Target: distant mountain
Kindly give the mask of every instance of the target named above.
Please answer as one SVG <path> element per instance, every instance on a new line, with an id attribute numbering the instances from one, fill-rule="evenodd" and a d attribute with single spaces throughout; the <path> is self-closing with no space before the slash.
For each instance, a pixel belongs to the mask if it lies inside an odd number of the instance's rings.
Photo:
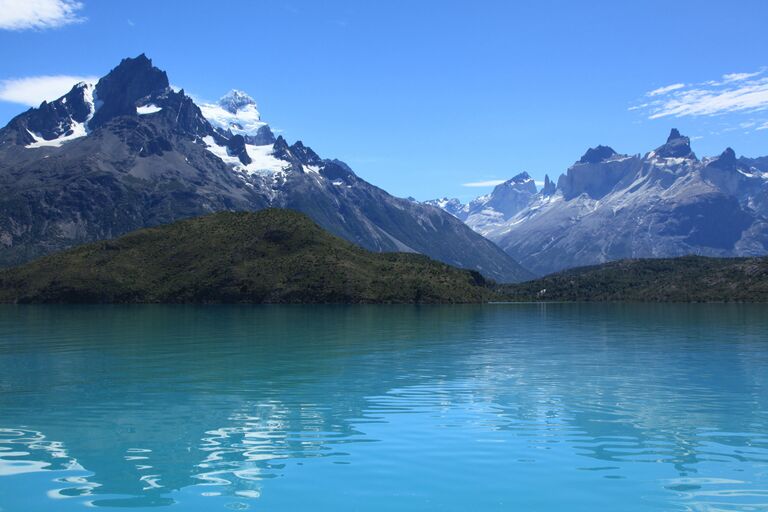
<path id="1" fill-rule="evenodd" d="M 475 230 L 482 233 L 485 228 L 495 226 L 512 217 L 530 204 L 533 198 L 538 192 L 534 181 L 526 171 L 496 186 L 491 193 L 477 198 L 465 205 L 458 200 L 445 198 L 425 201 L 426 204 L 439 207 L 463 221 Z"/>
<path id="2" fill-rule="evenodd" d="M 268 209 L 259 212 L 219 213 L 162 226 L 135 231 L 114 240 L 96 242 L 44 257 L 20 267 L 0 271 L 0 302 L 83 303 L 143 303 L 148 302 L 177 303 L 245 302 L 254 303 L 373 303 L 386 302 L 409 303 L 482 302 L 495 296 L 478 272 L 455 269 L 421 255 L 401 253 L 372 253 L 329 234 L 302 214 L 288 210 Z"/>
<path id="3" fill-rule="evenodd" d="M 112 238 L 132 230 L 217 211 L 254 210 L 270 207 L 291 208 L 305 213 L 328 231 L 370 250 L 418 252 L 452 265 L 473 269 L 496 281 L 517 281 L 531 275 L 499 248 L 441 210 L 409 200 L 397 198 L 357 177 L 347 165 L 338 160 L 324 159 L 299 141 L 290 146 L 283 137 L 276 137 L 261 117 L 255 101 L 242 91 L 233 91 L 214 104 L 197 104 L 182 91 L 173 91 L 165 74 L 143 55 L 124 61 L 95 84 L 78 84 L 65 96 L 22 113 L 0 131 L 0 265 L 17 264 L 88 241 Z"/>
<path id="4" fill-rule="evenodd" d="M 755 256 L 768 254 L 768 158 L 738 158 L 730 147 L 717 157 L 699 159 L 691 149 L 689 138 L 672 129 L 665 144 L 644 155 L 621 155 L 606 145 L 591 148 L 559 178 L 556 186 L 547 178 L 541 192 L 528 194 L 528 204 L 521 208 L 519 194 L 507 200 L 498 200 L 485 215 L 458 216 L 474 229 L 496 243 L 525 266 L 540 275 L 572 267 L 590 265 L 626 258 L 672 257 L 693 254 L 716 257 Z M 475 200 L 487 204 L 489 195 Z"/>
<path id="5" fill-rule="evenodd" d="M 690 256 L 670 259 L 654 259 L 624 260 L 569 270 L 547 276 L 541 279 L 515 285 L 505 285 L 500 289 L 510 300 L 573 301 L 690 302 L 768 302 L 768 258 L 713 258 Z"/>

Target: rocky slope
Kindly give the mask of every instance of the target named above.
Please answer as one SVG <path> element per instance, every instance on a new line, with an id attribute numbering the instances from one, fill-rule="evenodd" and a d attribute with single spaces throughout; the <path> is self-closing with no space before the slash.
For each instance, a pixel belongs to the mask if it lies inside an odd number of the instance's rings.
<path id="1" fill-rule="evenodd" d="M 179 219 L 222 210 L 257 210 L 268 207 L 291 208 L 305 213 L 327 230 L 369 250 L 418 252 L 452 265 L 472 269 L 498 281 L 517 281 L 531 275 L 494 244 L 467 228 L 460 220 L 433 207 L 394 197 L 358 177 L 344 162 L 322 158 L 300 142 L 290 145 L 281 137 L 275 137 L 261 117 L 252 98 L 235 90 L 216 104 L 198 105 L 182 91 L 171 90 L 167 76 L 143 55 L 125 60 L 95 84 L 78 84 L 64 97 L 18 115 L 0 133 L 0 265 L 11 265 L 88 241 L 111 238 L 135 229 L 167 223 Z"/>
<path id="2" fill-rule="evenodd" d="M 591 148 L 559 178 L 556 187 L 548 179 L 540 193 L 530 195 L 529 203 L 521 209 L 517 201 L 511 202 L 513 215 L 486 216 L 481 223 L 471 216 L 464 218 L 469 225 L 496 243 L 525 266 L 540 275 L 572 267 L 597 264 L 618 259 L 673 257 L 692 254 L 716 257 L 755 256 L 768 253 L 768 166 L 766 159 L 738 158 L 730 147 L 717 157 L 699 159 L 692 150 L 689 139 L 673 129 L 666 143 L 645 155 L 623 155 L 606 146 Z"/>
<path id="3" fill-rule="evenodd" d="M 29 303 L 216 303 L 220 302 L 275 303 L 422 303 L 483 302 L 494 296 L 480 273 L 453 268 L 420 255 L 401 253 L 372 253 L 327 233 L 302 214 L 288 210 L 268 209 L 258 212 L 219 213 L 132 232 L 114 240 L 96 242 L 44 257 L 23 266 L 0 271 L 0 301 Z"/>

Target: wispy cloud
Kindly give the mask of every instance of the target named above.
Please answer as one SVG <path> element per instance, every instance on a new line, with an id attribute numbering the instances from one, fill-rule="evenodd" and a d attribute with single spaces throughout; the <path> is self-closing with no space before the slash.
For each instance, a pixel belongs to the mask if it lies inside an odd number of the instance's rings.
<path id="1" fill-rule="evenodd" d="M 768 122 L 765 123 L 757 127 L 756 130 L 768 130 Z"/>
<path id="2" fill-rule="evenodd" d="M 666 117 L 686 117 L 709 116 L 732 113 L 748 113 L 762 111 L 768 109 L 768 77 L 765 69 L 754 72 L 725 74 L 718 80 L 695 84 L 675 84 L 650 91 L 645 96 L 653 99 L 631 107 L 629 110 L 644 111 L 650 120 Z"/>
<path id="3" fill-rule="evenodd" d="M 673 84 L 655 89 L 646 93 L 646 96 L 652 97 L 668 93 L 672 91 L 684 88 L 685 84 L 681 83 Z"/>
<path id="4" fill-rule="evenodd" d="M 44 100 L 54 100 L 67 93 L 78 82 L 96 82 L 99 78 L 90 76 L 50 75 L 0 80 L 0 100 L 30 106 L 37 106 Z"/>
<path id="5" fill-rule="evenodd" d="M 85 20 L 77 14 L 84 5 L 80 2 L 73 0 L 0 0 L 0 29 L 9 30 L 44 29 L 55 28 Z"/>
<path id="6" fill-rule="evenodd" d="M 467 187 L 489 187 L 498 185 L 504 182 L 506 180 L 486 180 L 488 181 L 483 181 L 463 183 L 462 186 Z"/>
<path id="7" fill-rule="evenodd" d="M 727 83 L 746 80 L 760 75 L 762 71 L 750 73 L 736 73 L 726 74 L 722 76 L 723 82 Z"/>

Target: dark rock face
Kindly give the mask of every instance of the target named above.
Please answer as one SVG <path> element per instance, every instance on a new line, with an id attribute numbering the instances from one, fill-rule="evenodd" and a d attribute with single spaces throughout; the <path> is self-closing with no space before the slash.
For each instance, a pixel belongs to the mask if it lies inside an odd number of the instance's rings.
<path id="1" fill-rule="evenodd" d="M 288 160 L 292 158 L 292 156 L 290 152 L 290 148 L 286 140 L 282 136 L 278 136 L 274 144 L 273 149 L 273 155 L 277 158 L 283 160 Z"/>
<path id="2" fill-rule="evenodd" d="M 271 130 L 268 125 L 264 125 L 258 129 L 255 135 L 249 135 L 245 136 L 247 144 L 256 145 L 264 145 L 273 144 L 276 142 L 276 138 Z"/>
<path id="3" fill-rule="evenodd" d="M 732 170 L 738 167 L 747 167 L 740 164 L 733 149 L 729 147 L 717 158 L 707 164 L 707 167 L 712 168 L 716 168 L 726 170 Z"/>
<path id="4" fill-rule="evenodd" d="M 722 194 L 710 194 L 697 197 L 694 201 L 676 206 L 671 210 L 667 222 L 660 232 L 661 236 L 681 236 L 686 244 L 718 250 L 733 250 L 736 243 L 742 238 L 744 231 L 753 223 L 753 218 L 748 212 L 744 211 L 735 197 Z"/>
<path id="5" fill-rule="evenodd" d="M 245 145 L 245 138 L 241 135 L 234 135 L 226 141 L 226 147 L 228 152 L 231 156 L 235 156 L 245 165 L 249 164 L 253 161 L 248 154 Z"/>
<path id="6" fill-rule="evenodd" d="M 656 156 L 664 158 L 696 158 L 690 147 L 690 140 L 688 137 L 682 136 L 678 130 L 673 128 L 668 138 L 666 143 L 655 150 Z"/>
<path id="7" fill-rule="evenodd" d="M 556 190 L 556 186 L 554 182 L 551 181 L 548 175 L 545 175 L 544 185 L 541 191 L 543 196 L 550 196 L 554 194 Z"/>
<path id="8" fill-rule="evenodd" d="M 756 158 L 748 158 L 743 156 L 739 158 L 739 162 L 748 168 L 753 168 L 759 171 L 764 172 L 768 172 L 768 156 Z"/>
<path id="9" fill-rule="evenodd" d="M 93 103 L 85 96 L 94 89 L 75 89 L 63 98 L 16 116 L 0 133 L 0 267 L 15 264 L 88 241 L 111 238 L 132 230 L 217 211 L 234 210 L 254 211 L 272 206 L 300 210 L 330 232 L 370 250 L 417 252 L 456 266 L 477 270 L 496 281 L 509 282 L 531 276 L 500 249 L 452 216 L 428 206 L 395 197 L 357 177 L 347 165 L 338 160 L 324 160 L 301 142 L 290 145 L 265 127 L 246 137 L 213 128 L 190 97 L 169 88 L 167 76 L 143 56 L 127 59 L 98 82 Z M 86 122 L 91 114 L 88 133 L 64 142 L 60 147 L 25 147 L 37 141 L 27 130 L 30 125 L 40 128 L 31 132 L 41 134 L 64 119 L 70 125 Z M 243 170 L 225 163 L 213 149 L 236 156 L 240 166 L 254 165 L 247 145 L 270 146 L 269 160 L 280 170 Z M 140 115 L 136 107 L 155 106 L 151 115 Z"/>
<path id="10" fill-rule="evenodd" d="M 97 100 L 102 103 L 90 123 L 90 128 L 97 128 L 113 118 L 122 115 L 135 115 L 137 103 L 140 99 L 165 92 L 169 87 L 169 83 L 166 73 L 154 67 L 148 58 L 143 54 L 137 57 L 125 59 L 97 83 L 95 91 Z"/>
<path id="11" fill-rule="evenodd" d="M 74 86 L 68 93 L 58 100 L 49 103 L 44 101 L 38 109 L 31 109 L 11 120 L 5 130 L 7 138 L 15 138 L 14 143 L 24 145 L 35 142 L 35 138 L 29 133 L 31 132 L 45 140 L 51 140 L 72 134 L 76 123 L 85 123 L 92 113 L 92 105 L 86 96 L 89 92 L 88 85 L 80 83 Z"/>
<path id="12" fill-rule="evenodd" d="M 322 162 L 321 158 L 310 148 L 305 146 L 301 141 L 298 141 L 290 147 L 290 153 L 302 164 L 316 166 L 321 164 Z"/>
<path id="13" fill-rule="evenodd" d="M 579 161 L 579 163 L 599 163 L 604 161 L 617 154 L 611 147 L 599 145 L 594 148 L 589 148 Z"/>
<path id="14" fill-rule="evenodd" d="M 205 118 L 199 108 L 192 99 L 185 95 L 183 89 L 178 93 L 168 90 L 156 99 L 155 103 L 163 107 L 163 112 L 169 122 L 178 133 L 200 137 L 202 137 L 211 133 L 211 126 Z M 169 119 L 171 115 L 174 119 Z"/>

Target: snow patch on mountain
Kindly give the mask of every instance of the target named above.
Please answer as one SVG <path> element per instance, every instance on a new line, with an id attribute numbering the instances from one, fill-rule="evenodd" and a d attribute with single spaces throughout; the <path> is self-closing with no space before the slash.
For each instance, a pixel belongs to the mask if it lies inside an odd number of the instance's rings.
<path id="1" fill-rule="evenodd" d="M 87 131 L 85 123 L 79 123 L 72 121 L 68 130 L 62 135 L 54 139 L 47 140 L 36 134 L 28 130 L 27 131 L 36 141 L 25 146 L 27 148 L 60 147 L 67 142 L 83 137 L 87 136 Z"/>
<path id="2" fill-rule="evenodd" d="M 50 139 L 46 139 L 40 134 L 27 129 L 27 133 L 34 139 L 34 142 L 28 144 L 24 147 L 31 149 L 47 147 L 60 147 L 66 143 L 88 135 L 89 131 L 88 124 L 100 106 L 100 102 L 97 100 L 95 92 L 95 84 L 92 83 L 80 82 L 73 87 L 73 91 L 77 89 L 82 90 L 83 97 L 83 101 L 88 110 L 88 114 L 86 118 L 82 123 L 74 120 L 71 115 L 65 120 L 59 122 L 59 125 L 56 131 L 60 136 Z M 68 104 L 66 95 L 56 100 L 62 105 Z"/>
<path id="3" fill-rule="evenodd" d="M 246 165 L 242 163 L 238 157 L 230 154 L 226 147 L 218 145 L 213 136 L 207 136 L 202 139 L 209 151 L 220 159 L 234 170 L 239 172 L 243 172 L 250 175 L 255 174 L 283 174 L 291 167 L 290 163 L 273 156 L 273 145 L 261 145 L 259 146 L 247 144 L 245 146 L 248 155 L 252 161 Z"/>
<path id="4" fill-rule="evenodd" d="M 137 107 L 136 110 L 138 115 L 146 115 L 156 113 L 162 111 L 162 107 L 152 104 L 148 104 L 141 106 Z"/>

